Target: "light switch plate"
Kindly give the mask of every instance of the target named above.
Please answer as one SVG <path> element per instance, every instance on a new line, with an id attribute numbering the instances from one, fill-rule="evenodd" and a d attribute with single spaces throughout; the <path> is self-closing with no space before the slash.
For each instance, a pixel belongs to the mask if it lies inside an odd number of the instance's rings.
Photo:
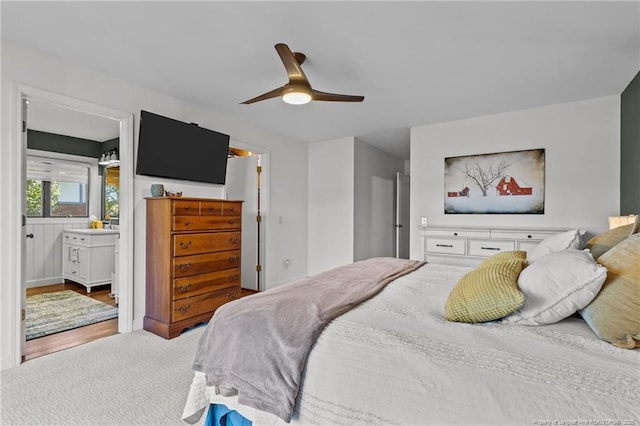
<path id="1" fill-rule="evenodd" d="M 427 226 L 427 218 L 426 216 L 422 216 L 421 219 L 421 226 Z"/>

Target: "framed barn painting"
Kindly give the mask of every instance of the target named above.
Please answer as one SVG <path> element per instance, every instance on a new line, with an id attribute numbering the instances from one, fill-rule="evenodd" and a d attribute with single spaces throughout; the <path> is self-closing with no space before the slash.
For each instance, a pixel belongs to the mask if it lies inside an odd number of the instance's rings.
<path id="1" fill-rule="evenodd" d="M 444 175 L 445 192 L 444 209 L 445 214 L 544 214 L 545 149 L 527 150 L 445 158 Z"/>

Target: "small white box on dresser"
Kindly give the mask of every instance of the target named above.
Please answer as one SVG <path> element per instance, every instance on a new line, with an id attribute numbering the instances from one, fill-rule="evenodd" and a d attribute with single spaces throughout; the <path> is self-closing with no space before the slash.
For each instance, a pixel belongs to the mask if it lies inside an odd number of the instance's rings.
<path id="1" fill-rule="evenodd" d="M 543 240 L 548 237 L 567 230 L 555 228 L 525 228 L 493 227 L 447 226 L 429 226 L 420 228 L 421 253 L 423 260 L 432 263 L 442 263 L 473 266 L 488 257 L 502 251 L 522 250 L 528 252 L 532 250 Z"/>

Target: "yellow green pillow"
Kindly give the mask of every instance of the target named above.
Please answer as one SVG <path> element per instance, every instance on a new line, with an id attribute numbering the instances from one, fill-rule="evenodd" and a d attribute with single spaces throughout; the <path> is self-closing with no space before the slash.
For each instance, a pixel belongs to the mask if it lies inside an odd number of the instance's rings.
<path id="1" fill-rule="evenodd" d="M 608 269 L 607 277 L 599 293 L 589 305 L 580 312 L 582 316 L 599 338 L 619 347 L 630 349 L 640 347 L 640 234 L 636 233 L 618 244 L 600 257 L 597 261 Z"/>
<path id="2" fill-rule="evenodd" d="M 595 261 L 596 260 L 605 253 L 619 243 L 627 238 L 633 232 L 635 225 L 633 224 L 628 224 L 610 230 L 595 236 L 588 241 L 586 246 L 590 251 Z"/>
<path id="3" fill-rule="evenodd" d="M 527 255 L 526 251 L 504 251 L 506 252 L 501 252 L 491 256 L 481 262 L 477 267 L 483 267 L 493 263 L 506 261 L 511 260 L 526 260 Z"/>
<path id="4" fill-rule="evenodd" d="M 517 286 L 517 279 L 526 262 L 520 259 L 516 259 L 499 262 L 490 263 L 469 272 L 462 277 L 452 290 L 445 304 L 445 318 L 450 321 L 474 323 L 494 320 L 502 318 L 518 309 L 524 302 L 524 296 Z"/>

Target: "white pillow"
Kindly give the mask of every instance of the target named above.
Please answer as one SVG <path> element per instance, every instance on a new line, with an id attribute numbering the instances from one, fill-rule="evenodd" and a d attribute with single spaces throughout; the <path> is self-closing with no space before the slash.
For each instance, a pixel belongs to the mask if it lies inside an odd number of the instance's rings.
<path id="1" fill-rule="evenodd" d="M 523 293 L 525 301 L 523 306 L 513 313 L 503 319 L 503 323 L 529 325 L 541 325 L 554 323 L 569 316 L 588 305 L 599 292 L 607 276 L 607 269 L 593 260 L 589 250 L 582 250 L 568 249 L 546 255 L 524 269 L 518 277 L 518 286 Z"/>
<path id="2" fill-rule="evenodd" d="M 551 253 L 568 249 L 582 249 L 582 243 L 581 232 L 579 229 L 575 229 L 555 234 L 545 239 L 536 246 L 532 251 L 527 254 L 527 261 L 531 263 L 544 256 Z"/>

